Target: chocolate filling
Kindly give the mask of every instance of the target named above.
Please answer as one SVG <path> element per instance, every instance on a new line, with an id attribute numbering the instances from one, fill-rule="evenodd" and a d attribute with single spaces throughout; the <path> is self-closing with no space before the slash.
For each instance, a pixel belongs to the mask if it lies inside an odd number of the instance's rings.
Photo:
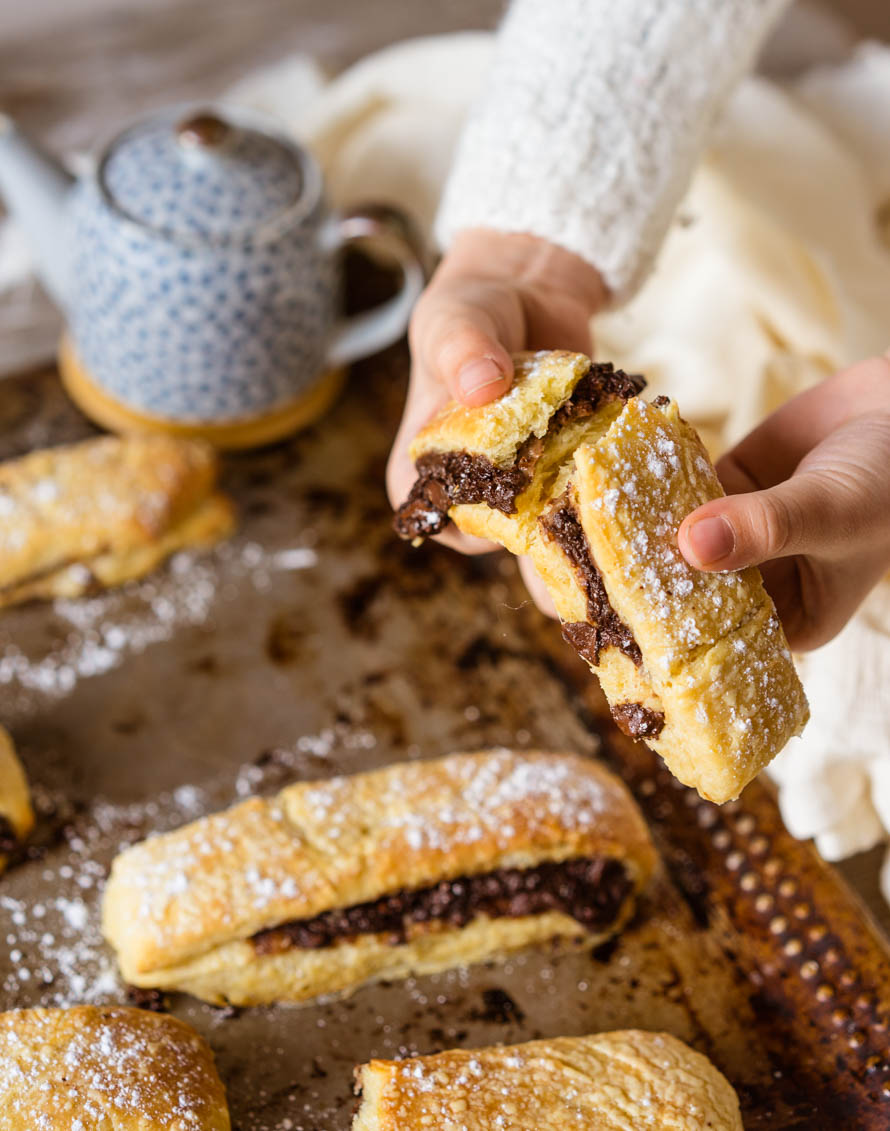
<path id="1" fill-rule="evenodd" d="M 0 855 L 5 856 L 11 855 L 19 846 L 19 839 L 9 819 L 0 813 Z"/>
<path id="2" fill-rule="evenodd" d="M 500 869 L 487 873 L 444 880 L 432 887 L 401 891 L 364 904 L 327 911 L 313 918 L 297 920 L 257 933 L 250 940 L 257 955 L 274 955 L 294 948 L 313 949 L 330 947 L 338 941 L 366 934 L 385 935 L 390 946 L 406 943 L 411 926 L 416 924 L 437 923 L 459 930 L 478 916 L 518 918 L 557 910 L 570 916 L 590 931 L 601 931 L 614 923 L 633 885 L 623 863 L 612 858 L 591 857 L 558 862 L 546 862 L 530 869 Z"/>
<path id="3" fill-rule="evenodd" d="M 665 719 L 664 713 L 647 708 L 643 704 L 635 702 L 625 702 L 611 706 L 611 713 L 619 728 L 624 734 L 634 738 L 649 737 L 657 738 L 663 730 Z"/>
<path id="4" fill-rule="evenodd" d="M 588 623 L 578 622 L 563 625 L 563 635 L 588 662 L 598 666 L 602 648 L 616 647 L 638 666 L 642 663 L 641 652 L 628 626 L 620 619 L 611 605 L 600 573 L 594 562 L 587 539 L 573 505 L 566 494 L 551 511 L 539 520 L 549 536 L 560 546 L 571 562 L 587 597 Z"/>
<path id="5" fill-rule="evenodd" d="M 440 533 L 448 523 L 448 509 L 453 505 L 482 502 L 506 514 L 516 513 L 516 499 L 529 484 L 533 472 L 525 460 L 507 468 L 497 468 L 486 456 L 460 451 L 425 453 L 416 463 L 418 478 L 412 487 L 407 499 L 397 511 L 394 520 L 395 531 L 404 539 L 423 538 Z"/>
<path id="6" fill-rule="evenodd" d="M 396 532 L 407 541 L 439 534 L 448 525 L 448 509 L 453 505 L 483 503 L 506 514 L 515 514 L 517 499 L 531 482 L 535 466 L 544 448 L 545 439 L 531 436 L 519 447 L 514 463 L 508 467 L 498 467 L 485 456 L 464 451 L 427 452 L 416 461 L 418 476 L 405 502 L 399 507 L 393 521 Z M 548 435 L 555 433 L 570 420 L 591 416 L 602 404 L 615 399 L 627 400 L 641 392 L 646 382 L 642 377 L 629 375 L 607 363 L 593 364 L 576 386 L 569 400 L 553 414 L 548 426 Z"/>

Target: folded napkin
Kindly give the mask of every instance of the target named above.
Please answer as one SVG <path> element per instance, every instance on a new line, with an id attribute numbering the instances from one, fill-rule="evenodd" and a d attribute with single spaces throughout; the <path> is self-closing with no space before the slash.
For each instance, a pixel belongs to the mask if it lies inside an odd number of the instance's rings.
<path id="1" fill-rule="evenodd" d="M 865 43 L 844 63 L 809 71 L 803 78 L 781 84 L 755 76 L 743 82 L 719 125 L 648 283 L 629 305 L 595 319 L 598 354 L 648 376 L 653 391 L 674 395 L 717 455 L 781 402 L 833 371 L 890 345 L 890 258 L 880 225 L 890 189 L 890 49 Z M 384 200 L 410 211 L 429 233 L 457 134 L 488 67 L 492 39 L 484 32 L 406 41 L 367 58 L 328 84 L 310 59 L 292 58 L 249 78 L 230 93 L 230 99 L 273 114 L 314 150 L 324 169 L 335 205 Z M 798 837 L 813 837 L 826 858 L 837 859 L 887 840 L 890 833 L 890 582 L 883 582 L 836 640 L 799 661 L 812 709 L 811 724 L 771 766 L 787 826 Z M 21 248 L 7 230 L 0 238 L 0 281 L 16 275 L 2 257 L 5 244 L 21 259 Z M 890 852 L 882 876 L 884 895 L 890 901 Z"/>

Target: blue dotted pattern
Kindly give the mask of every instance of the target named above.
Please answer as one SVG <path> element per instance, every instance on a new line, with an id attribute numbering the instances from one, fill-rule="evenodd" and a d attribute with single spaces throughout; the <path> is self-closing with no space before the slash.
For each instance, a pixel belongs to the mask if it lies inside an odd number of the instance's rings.
<path id="1" fill-rule="evenodd" d="M 150 229 L 126 222 L 105 202 L 97 185 L 86 179 L 75 188 L 71 212 L 73 289 L 72 330 L 80 359 L 91 376 L 112 396 L 138 410 L 182 420 L 221 421 L 270 410 L 308 390 L 325 368 L 325 352 L 340 297 L 335 256 L 321 246 L 320 230 L 325 214 L 321 204 L 275 238 L 253 242 L 248 238 L 230 245 L 183 246 Z"/>
<path id="2" fill-rule="evenodd" d="M 298 201 L 303 181 L 298 155 L 276 139 L 248 129 L 233 129 L 231 138 L 222 147 L 192 147 L 181 144 L 171 123 L 162 118 L 124 136 L 104 163 L 101 174 L 108 193 L 120 209 L 147 226 L 178 236 L 205 238 L 249 232 L 278 216 Z"/>

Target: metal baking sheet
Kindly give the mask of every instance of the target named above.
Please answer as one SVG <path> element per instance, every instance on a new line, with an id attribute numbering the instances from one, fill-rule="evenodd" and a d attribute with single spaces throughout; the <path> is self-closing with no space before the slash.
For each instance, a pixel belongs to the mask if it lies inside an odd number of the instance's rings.
<path id="1" fill-rule="evenodd" d="M 593 954 L 530 951 L 501 966 L 486 966 L 361 991 L 347 1001 L 314 1006 L 219 1010 L 175 994 L 165 1004 L 209 1037 L 227 1086 L 235 1126 L 243 1131 L 345 1131 L 351 1122 L 353 1065 L 367 1058 L 631 1026 L 667 1029 L 709 1055 L 740 1090 L 747 1129 L 890 1127 L 890 965 L 884 940 L 835 873 L 785 833 L 768 789 L 755 784 L 738 803 L 718 809 L 672 781 L 655 756 L 612 731 L 593 681 L 550 624 L 529 605 L 512 563 L 502 557 L 466 559 L 431 545 L 415 551 L 394 539 L 382 483 L 385 458 L 403 395 L 407 358 L 399 347 L 357 368 L 338 408 L 315 428 L 274 450 L 226 459 L 225 479 L 241 510 L 235 539 L 206 556 L 181 555 L 152 578 L 94 599 L 13 610 L 0 621 L 0 716 L 14 733 L 42 811 L 33 849 L 0 883 L 0 992 L 3 1006 L 127 1000 L 98 932 L 98 900 L 110 860 L 121 845 L 257 792 L 272 792 L 287 782 L 490 745 L 571 749 L 604 758 L 626 778 L 650 820 L 667 868 L 620 939 Z M 0 456 L 84 436 L 90 429 L 63 397 L 53 371 L 7 381 L 0 389 Z"/>

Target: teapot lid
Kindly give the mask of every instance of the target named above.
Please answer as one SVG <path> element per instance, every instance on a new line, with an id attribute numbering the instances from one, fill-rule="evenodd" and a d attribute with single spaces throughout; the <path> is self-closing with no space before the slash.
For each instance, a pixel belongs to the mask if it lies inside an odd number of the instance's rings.
<path id="1" fill-rule="evenodd" d="M 286 139 L 245 122 L 243 115 L 206 109 L 182 113 L 181 109 L 160 114 L 122 133 L 110 146 L 99 167 L 99 183 L 109 202 L 131 219 L 169 237 L 212 242 L 232 238 L 243 238 L 290 213 L 311 187 L 306 183 L 314 171 L 301 150 Z"/>

